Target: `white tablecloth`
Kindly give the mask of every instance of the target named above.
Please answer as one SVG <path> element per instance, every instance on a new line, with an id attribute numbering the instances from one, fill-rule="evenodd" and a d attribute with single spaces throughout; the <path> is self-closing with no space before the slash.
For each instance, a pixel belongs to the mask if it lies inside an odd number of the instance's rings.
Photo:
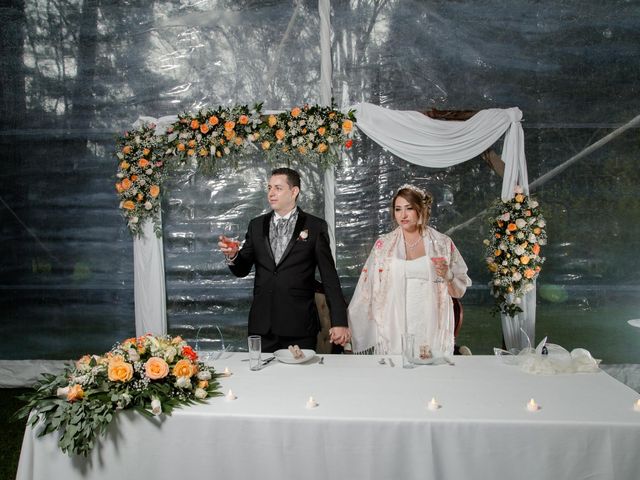
<path id="1" fill-rule="evenodd" d="M 130 411 L 120 415 L 89 458 L 71 458 L 58 451 L 55 434 L 37 438 L 30 427 L 25 432 L 17 479 L 199 479 L 383 479 L 570 479 L 639 480 L 640 414 L 632 409 L 638 394 L 604 373 L 549 376 L 534 376 L 502 363 L 495 357 L 455 357 L 456 365 L 423 366 L 410 370 L 401 369 L 399 357 L 393 357 L 397 366 L 379 365 L 375 356 L 325 355 L 324 366 L 314 361 L 292 366 L 274 361 L 258 372 L 249 372 L 245 354 L 235 354 L 214 363 L 218 371 L 228 367 L 234 375 L 220 380 L 225 393 L 231 388 L 238 398 L 231 402 L 222 397 L 211 399 L 207 404 L 175 410 L 173 415 L 154 422 Z M 524 408 L 531 397 L 543 407 L 533 414 Z M 425 407 L 433 396 L 443 407 L 433 412 Z M 312 395 L 320 405 L 310 410 L 305 404 Z"/>

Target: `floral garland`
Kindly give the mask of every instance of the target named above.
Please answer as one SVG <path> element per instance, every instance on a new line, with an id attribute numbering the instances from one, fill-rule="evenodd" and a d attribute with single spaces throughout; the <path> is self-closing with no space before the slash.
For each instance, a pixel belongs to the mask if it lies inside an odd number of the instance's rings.
<path id="1" fill-rule="evenodd" d="M 132 234 L 140 235 L 143 221 L 150 218 L 154 223 L 156 234 L 160 235 L 160 193 L 165 168 L 174 158 L 181 164 L 189 163 L 210 174 L 220 166 L 236 168 L 238 159 L 245 155 L 262 151 L 271 164 L 282 162 L 315 163 L 325 168 L 338 162 L 340 149 L 351 148 L 355 118 L 353 110 L 343 114 L 333 106 L 305 105 L 278 114 L 262 115 L 262 103 L 250 108 L 246 105 L 180 114 L 177 121 L 168 127 L 165 134 L 156 136 L 155 125 L 145 125 L 135 131 L 127 132 L 119 139 L 116 153 L 119 163 L 117 175 L 116 189 L 120 198 L 120 207 Z"/>
<path id="2" fill-rule="evenodd" d="M 32 426 L 41 422 L 40 436 L 56 431 L 60 434 L 58 446 L 65 453 L 87 456 L 95 445 L 98 436 L 104 434 L 117 411 L 132 408 L 148 416 L 170 414 L 174 408 L 199 402 L 203 404 L 205 397 L 221 395 L 214 370 L 197 361 L 198 356 L 181 337 L 148 335 L 132 338 L 117 344 L 104 355 L 85 355 L 59 375 L 44 374 L 33 392 L 21 396 L 28 403 L 15 415 L 19 418 L 28 417 L 33 411 L 27 423 Z"/>
<path id="3" fill-rule="evenodd" d="M 546 223 L 537 201 L 526 196 L 520 186 L 516 186 L 514 197 L 507 201 L 498 201 L 491 211 L 489 220 L 491 224 L 490 239 L 485 239 L 487 267 L 492 274 L 491 291 L 496 300 L 496 309 L 502 313 L 512 316 L 521 311 L 522 297 L 533 288 L 533 282 L 538 275 L 545 260 L 541 255 L 541 247 L 547 243 L 547 237 L 545 229 Z"/>

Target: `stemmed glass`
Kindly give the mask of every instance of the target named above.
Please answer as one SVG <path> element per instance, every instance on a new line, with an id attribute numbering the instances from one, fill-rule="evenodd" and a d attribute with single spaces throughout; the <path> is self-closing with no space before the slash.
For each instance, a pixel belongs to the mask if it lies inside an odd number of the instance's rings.
<path id="1" fill-rule="evenodd" d="M 239 237 L 239 228 L 238 224 L 232 223 L 225 223 L 223 227 L 223 235 L 222 242 L 229 248 L 238 248 L 240 244 Z M 226 257 L 226 265 L 234 265 L 233 261 Z"/>
<path id="2" fill-rule="evenodd" d="M 443 283 L 444 279 L 438 275 L 435 270 L 435 266 L 446 262 L 446 243 L 440 240 L 432 239 L 431 242 L 431 248 L 430 257 L 432 262 L 434 266 L 434 283 Z"/>

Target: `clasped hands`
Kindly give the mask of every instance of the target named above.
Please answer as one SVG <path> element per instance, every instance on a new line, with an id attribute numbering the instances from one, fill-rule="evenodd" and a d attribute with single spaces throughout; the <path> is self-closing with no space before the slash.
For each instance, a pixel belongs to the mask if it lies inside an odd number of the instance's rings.
<path id="1" fill-rule="evenodd" d="M 351 333 L 349 327 L 333 327 L 329 329 L 329 338 L 330 342 L 338 345 L 343 346 L 351 340 Z"/>

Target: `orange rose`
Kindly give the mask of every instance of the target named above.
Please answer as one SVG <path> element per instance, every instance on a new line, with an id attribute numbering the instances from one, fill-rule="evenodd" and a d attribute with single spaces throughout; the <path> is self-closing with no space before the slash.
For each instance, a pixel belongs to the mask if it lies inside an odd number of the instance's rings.
<path id="1" fill-rule="evenodd" d="M 523 265 L 527 265 L 530 261 L 530 258 L 528 256 L 524 255 L 520 257 L 520 261 Z"/>
<path id="2" fill-rule="evenodd" d="M 145 372 L 148 377 L 152 380 L 156 380 L 164 378 L 169 374 L 169 367 L 167 363 L 164 359 L 157 357 L 150 357 L 145 364 Z"/>
<path id="3" fill-rule="evenodd" d="M 298 147 L 298 152 L 301 154 L 306 154 L 307 150 L 306 147 L 301 145 L 301 146 Z"/>
<path id="4" fill-rule="evenodd" d="M 527 216 L 527 217 L 532 215 L 532 214 L 531 210 L 525 210 L 525 216 Z"/>
<path id="5" fill-rule="evenodd" d="M 183 151 L 187 148 L 186 147 L 183 143 L 179 143 L 177 146 L 177 150 L 179 151 Z"/>
<path id="6" fill-rule="evenodd" d="M 318 134 L 321 136 L 323 136 L 325 134 L 326 130 L 326 128 L 324 127 L 319 127 L 317 130 Z"/>
<path id="7" fill-rule="evenodd" d="M 501 235 L 499 233 L 495 233 L 495 238 L 501 238 Z"/>
<path id="8" fill-rule="evenodd" d="M 194 130 L 198 129 L 200 125 L 199 121 L 197 119 L 193 119 L 190 124 L 190 127 Z"/>
<path id="9" fill-rule="evenodd" d="M 520 194 L 517 194 L 515 197 L 516 202 L 521 203 L 523 202 L 525 198 L 524 195 Z"/>
<path id="10" fill-rule="evenodd" d="M 274 115 L 270 115 L 268 118 L 268 123 L 269 127 L 271 127 L 275 126 L 277 122 L 277 118 Z"/>
<path id="11" fill-rule="evenodd" d="M 531 279 L 535 275 L 535 271 L 532 269 L 529 268 L 524 271 L 524 275 L 527 279 Z"/>
<path id="12" fill-rule="evenodd" d="M 144 196 L 142 193 L 138 193 L 136 197 L 137 201 L 140 202 L 143 200 Z"/>
<path id="13" fill-rule="evenodd" d="M 145 156 L 149 155 L 150 151 L 150 149 L 146 148 L 144 148 L 143 151 L 143 155 Z"/>
<path id="14" fill-rule="evenodd" d="M 136 175 L 132 175 L 130 178 L 132 182 L 135 182 L 138 178 L 138 176 Z"/>
<path id="15" fill-rule="evenodd" d="M 151 185 L 150 190 L 150 195 L 154 198 L 155 198 L 159 195 L 160 191 L 160 187 L 157 185 Z"/>
<path id="16" fill-rule="evenodd" d="M 116 183 L 115 186 L 116 189 L 118 193 L 122 193 L 124 190 L 124 189 L 120 183 Z"/>
<path id="17" fill-rule="evenodd" d="M 70 386 L 68 391 L 67 394 L 67 399 L 69 402 L 73 402 L 82 399 L 84 396 L 84 392 L 81 385 L 77 384 Z"/>
<path id="18" fill-rule="evenodd" d="M 234 141 L 237 146 L 239 146 L 243 143 L 243 139 L 240 137 L 236 137 Z"/>
<path id="19" fill-rule="evenodd" d="M 536 244 L 533 245 L 532 249 L 534 254 L 538 255 L 540 252 L 540 245 L 536 243 Z"/>
<path id="20" fill-rule="evenodd" d="M 124 161 L 122 162 L 121 162 L 120 166 L 123 170 L 127 170 L 129 168 L 130 164 L 128 162 Z"/>
<path id="21" fill-rule="evenodd" d="M 109 362 L 108 369 L 108 376 L 109 380 L 116 382 L 126 382 L 130 380 L 133 376 L 133 366 L 129 363 L 125 362 L 119 358 L 116 358 Z"/>
<path id="22" fill-rule="evenodd" d="M 236 135 L 235 131 L 231 130 L 225 130 L 224 133 L 225 138 L 228 140 L 232 140 L 235 136 Z"/>
<path id="23" fill-rule="evenodd" d="M 200 129 L 201 133 L 205 134 L 209 132 L 209 126 L 205 123 L 204 123 L 200 125 Z"/>
<path id="24" fill-rule="evenodd" d="M 319 144 L 317 148 L 318 152 L 323 153 L 327 151 L 328 150 L 328 146 L 326 144 L 322 143 L 320 144 Z"/>
<path id="25" fill-rule="evenodd" d="M 123 208 L 131 211 L 135 209 L 135 205 L 133 201 L 129 200 L 128 200 L 123 203 Z"/>
<path id="26" fill-rule="evenodd" d="M 301 113 L 301 109 L 298 107 L 294 107 L 291 111 L 291 116 L 295 118 L 297 118 Z"/>
<path id="27" fill-rule="evenodd" d="M 541 270 L 541 265 L 540 267 L 539 265 L 535 267 L 535 271 L 538 272 L 542 271 Z"/>
<path id="28" fill-rule="evenodd" d="M 492 272 L 495 272 L 499 269 L 498 268 L 497 264 L 493 263 L 491 263 L 488 265 L 488 269 Z"/>
<path id="29" fill-rule="evenodd" d="M 207 149 L 203 147 L 203 148 L 200 149 L 199 154 L 201 156 L 207 156 L 209 152 L 208 149 Z"/>
<path id="30" fill-rule="evenodd" d="M 219 118 L 214 115 L 210 117 L 209 117 L 208 121 L 211 126 L 215 126 L 216 125 L 219 123 Z"/>
<path id="31" fill-rule="evenodd" d="M 497 223 L 499 227 L 503 227 L 504 225 L 503 221 L 498 221 Z"/>
<path id="32" fill-rule="evenodd" d="M 129 189 L 132 185 L 132 183 L 130 179 L 128 178 L 124 178 L 121 183 L 123 189 L 125 190 Z"/>
<path id="33" fill-rule="evenodd" d="M 207 380 L 202 380 L 198 382 L 198 388 L 206 389 L 208 387 L 209 383 Z"/>
<path id="34" fill-rule="evenodd" d="M 348 133 L 350 133 L 353 127 L 353 122 L 350 120 L 344 120 L 342 126 L 343 132 Z"/>
<path id="35" fill-rule="evenodd" d="M 509 223 L 507 227 L 508 232 L 509 231 L 513 231 L 517 230 L 517 227 L 515 223 Z"/>
<path id="36" fill-rule="evenodd" d="M 271 144 L 270 143 L 269 141 L 263 141 L 261 145 L 261 146 L 263 150 L 267 150 L 269 149 Z"/>
<path id="37" fill-rule="evenodd" d="M 192 139 L 188 142 L 188 146 L 192 148 L 196 146 L 196 141 L 193 139 Z"/>
<path id="38" fill-rule="evenodd" d="M 217 150 L 215 154 L 217 156 L 215 157 L 221 158 L 222 156 L 222 152 L 219 150 Z"/>
<path id="39" fill-rule="evenodd" d="M 278 140 L 282 140 L 285 136 L 285 131 L 282 129 L 278 129 L 275 134 L 275 135 Z"/>
<path id="40" fill-rule="evenodd" d="M 250 118 L 246 115 L 241 115 L 239 118 L 238 122 L 242 125 L 246 125 L 248 123 L 249 119 Z"/>
<path id="41" fill-rule="evenodd" d="M 191 377 L 195 372 L 195 367 L 189 360 L 183 359 L 178 361 L 174 367 L 172 372 L 174 376 L 179 377 Z"/>
<path id="42" fill-rule="evenodd" d="M 187 155 L 190 156 L 191 156 L 195 155 L 195 151 L 194 149 L 190 149 L 187 151 Z"/>
<path id="43" fill-rule="evenodd" d="M 332 119 L 336 116 L 336 112 L 333 112 L 333 111 L 329 113 L 329 118 Z"/>
<path id="44" fill-rule="evenodd" d="M 224 125 L 224 129 L 227 131 L 230 131 L 234 129 L 235 127 L 235 122 L 231 121 L 227 121 Z"/>
<path id="45" fill-rule="evenodd" d="M 147 159 L 143 158 L 141 158 L 138 162 L 138 166 L 141 168 L 146 168 L 150 163 Z"/>
<path id="46" fill-rule="evenodd" d="M 124 154 L 128 154 L 131 153 L 132 149 L 131 146 L 127 145 L 123 147 L 122 151 Z"/>
<path id="47" fill-rule="evenodd" d="M 500 256 L 502 253 L 503 252 L 499 249 L 496 249 L 494 252 L 494 256 Z"/>
<path id="48" fill-rule="evenodd" d="M 541 233 L 541 229 L 539 227 L 535 227 L 533 230 L 533 232 L 535 235 L 539 235 Z"/>

